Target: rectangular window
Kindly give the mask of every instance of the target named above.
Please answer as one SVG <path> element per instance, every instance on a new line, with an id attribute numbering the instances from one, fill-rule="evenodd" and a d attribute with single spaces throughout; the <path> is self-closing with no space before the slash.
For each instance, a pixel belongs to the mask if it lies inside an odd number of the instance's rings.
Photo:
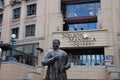
<path id="1" fill-rule="evenodd" d="M 26 25 L 26 34 L 25 35 L 26 37 L 31 36 L 35 36 L 35 24 L 31 24 L 33 25 Z"/>
<path id="2" fill-rule="evenodd" d="M 17 19 L 20 18 L 20 7 L 18 8 L 13 9 L 13 19 Z"/>
<path id="3" fill-rule="evenodd" d="M 63 31 L 72 30 L 72 31 L 75 30 L 89 30 L 98 29 L 97 17 L 98 9 L 99 9 L 101 4 L 100 5 L 100 0 L 77 0 L 79 1 L 74 0 L 76 1 L 72 0 L 68 1 L 64 0 L 62 0 L 61 5 L 62 5 L 61 7 L 61 11 L 64 17 L 64 21 L 65 23 L 63 27 Z"/>
<path id="4" fill-rule="evenodd" d="M 23 46 L 18 46 L 14 48 L 17 50 L 23 52 L 24 49 Z"/>
<path id="5" fill-rule="evenodd" d="M 72 55 L 72 62 L 75 63 L 73 64 L 77 66 L 78 65 L 89 65 L 94 66 L 99 65 L 103 65 L 103 60 L 104 62 L 103 58 L 104 58 L 103 54 L 98 54 L 100 55 L 92 53 L 93 54 L 91 54 L 88 53 L 84 55 L 81 54 L 77 55 Z M 73 61 L 75 59 L 77 59 L 75 58 L 79 56 L 82 56 L 78 59 L 80 59 L 80 61 L 78 60 L 74 62 Z M 74 57 L 73 58 L 73 56 L 74 56 Z M 101 56 L 102 56 L 102 57 L 101 58 Z"/>
<path id="6" fill-rule="evenodd" d="M 3 18 L 3 14 L 0 14 L 0 24 L 2 24 Z"/>
<path id="7" fill-rule="evenodd" d="M 77 4 L 67 5 L 66 8 L 66 16 L 67 18 L 74 17 L 88 16 L 93 16 L 97 15 L 98 9 L 99 7 L 100 9 L 100 3 L 98 2 L 96 3 L 91 3 L 81 4 Z"/>
<path id="8" fill-rule="evenodd" d="M 18 54 L 15 56 L 18 62 L 30 65 L 34 66 L 38 64 L 38 52 L 36 48 L 40 47 L 39 46 L 39 43 L 30 43 L 32 44 L 28 44 L 16 45 L 15 50 L 19 50 L 16 52 Z"/>
<path id="9" fill-rule="evenodd" d="M 31 4 L 33 5 L 28 5 L 27 8 L 27 16 L 36 15 L 36 4 Z"/>
<path id="10" fill-rule="evenodd" d="M 27 44 L 29 45 L 25 45 L 24 48 L 24 52 L 28 54 L 33 54 L 33 45 L 31 44 Z"/>
<path id="11" fill-rule="evenodd" d="M 97 22 L 94 22 L 90 23 L 84 23 L 72 24 L 68 24 L 68 26 L 67 26 L 69 31 L 78 30 L 89 30 L 98 29 L 98 25 Z"/>
<path id="12" fill-rule="evenodd" d="M 14 28 L 11 30 L 11 34 L 15 34 L 17 39 L 19 36 L 19 28 L 17 27 L 18 28 Z"/>
<path id="13" fill-rule="evenodd" d="M 82 65 L 83 66 L 84 65 L 95 66 L 99 65 L 100 66 L 104 65 L 104 61 L 103 63 L 104 59 L 104 48 L 94 48 L 92 49 L 64 49 L 68 54 L 70 59 L 73 66 L 77 66 Z"/>

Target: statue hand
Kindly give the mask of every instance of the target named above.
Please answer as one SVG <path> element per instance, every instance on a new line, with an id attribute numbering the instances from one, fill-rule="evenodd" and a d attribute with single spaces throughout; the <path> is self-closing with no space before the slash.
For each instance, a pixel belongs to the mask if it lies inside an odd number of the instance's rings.
<path id="1" fill-rule="evenodd" d="M 68 70 L 71 66 L 69 61 L 66 66 L 65 65 L 63 69 L 66 70 Z"/>
<path id="2" fill-rule="evenodd" d="M 61 56 L 57 55 L 53 58 L 56 60 Z"/>
<path id="3" fill-rule="evenodd" d="M 57 58 L 55 55 L 53 58 L 54 62 Z"/>

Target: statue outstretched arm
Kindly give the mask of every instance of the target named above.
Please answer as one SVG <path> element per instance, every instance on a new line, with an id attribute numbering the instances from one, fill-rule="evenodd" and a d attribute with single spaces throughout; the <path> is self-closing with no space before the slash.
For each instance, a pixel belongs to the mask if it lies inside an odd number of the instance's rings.
<path id="1" fill-rule="evenodd" d="M 43 57 L 42 62 L 42 64 L 43 66 L 48 65 L 54 62 L 55 62 L 55 57 L 53 57 L 48 53 Z"/>

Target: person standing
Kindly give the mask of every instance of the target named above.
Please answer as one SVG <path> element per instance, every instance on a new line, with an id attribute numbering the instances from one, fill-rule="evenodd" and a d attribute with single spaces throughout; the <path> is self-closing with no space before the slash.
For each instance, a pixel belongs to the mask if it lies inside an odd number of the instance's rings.
<path id="1" fill-rule="evenodd" d="M 46 76 L 45 80 L 67 80 L 67 76 L 66 71 L 67 70 L 70 68 L 70 62 L 68 58 L 68 56 L 66 52 L 60 49 L 59 50 L 60 42 L 58 39 L 54 39 L 53 42 L 53 50 L 47 52 L 45 56 L 43 57 L 42 62 L 43 67 L 44 66 L 48 66 L 46 74 Z"/>

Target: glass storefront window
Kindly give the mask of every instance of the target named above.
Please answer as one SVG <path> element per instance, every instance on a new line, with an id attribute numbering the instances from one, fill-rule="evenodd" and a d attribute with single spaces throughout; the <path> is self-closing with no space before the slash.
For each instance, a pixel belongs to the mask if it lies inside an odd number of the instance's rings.
<path id="1" fill-rule="evenodd" d="M 15 45 L 15 49 L 13 49 L 12 54 L 16 59 L 17 62 L 29 65 L 36 66 L 38 63 L 38 52 L 36 48 L 40 47 L 39 46 L 39 43 L 30 43 L 32 44 L 27 44 Z M 7 61 L 9 56 L 10 56 L 10 54 L 11 50 L 5 50 L 7 49 L 3 50 L 0 56 L 2 61 Z"/>
<path id="2" fill-rule="evenodd" d="M 38 53 L 39 54 L 37 50 L 35 49 L 39 47 L 39 44 L 34 44 L 34 56 L 37 57 L 38 57 Z"/>
<path id="3" fill-rule="evenodd" d="M 25 45 L 24 52 L 28 54 L 32 54 L 33 52 L 33 45 L 31 44 L 27 45 Z"/>
<path id="4" fill-rule="evenodd" d="M 71 61 L 71 66 L 87 66 L 85 65 L 90 66 L 99 66 L 97 65 L 102 66 L 104 65 L 104 62 L 103 62 L 105 59 L 104 52 L 104 48 L 89 48 L 77 49 L 79 48 L 75 49 L 67 48 L 69 49 L 62 49 L 67 52 Z"/>
<path id="5" fill-rule="evenodd" d="M 91 55 L 87 55 L 87 65 L 91 65 Z"/>
<path id="6" fill-rule="evenodd" d="M 100 56 L 101 55 L 96 55 L 96 64 L 100 65 L 98 64 L 100 64 L 100 59 L 101 61 Z"/>
<path id="7" fill-rule="evenodd" d="M 99 28 L 98 27 L 98 23 L 94 22 L 95 23 L 86 23 L 74 24 L 68 24 L 68 27 L 69 31 L 74 31 L 75 29 L 78 30 L 91 30 Z"/>
<path id="8" fill-rule="evenodd" d="M 85 65 L 87 61 L 86 62 L 86 58 L 87 60 L 86 55 L 83 55 L 83 60 L 82 60 Z"/>
<path id="9" fill-rule="evenodd" d="M 23 51 L 23 46 L 18 46 L 14 49 L 21 51 Z"/>
<path id="10" fill-rule="evenodd" d="M 103 65 L 103 54 L 97 55 L 92 54 L 94 55 L 88 55 L 90 54 L 86 55 L 88 54 L 84 55 L 72 55 L 71 61 L 72 65 L 76 66 L 81 65 L 87 65 L 91 66 L 89 65 L 94 66 L 99 65 Z M 102 57 L 101 58 L 101 56 L 102 56 Z"/>
<path id="11" fill-rule="evenodd" d="M 75 17 L 88 16 L 93 16 L 97 15 L 98 10 L 100 7 L 100 3 L 98 2 L 94 3 L 90 3 L 80 4 L 75 4 L 67 5 L 66 8 L 66 17 L 68 18 Z"/>
<path id="12" fill-rule="evenodd" d="M 15 51 L 16 52 L 16 55 L 15 56 L 18 62 L 20 62 L 25 64 L 32 65 L 34 66 L 38 64 L 38 51 L 35 49 L 39 47 L 39 43 L 23 44 L 23 45 L 18 45 L 14 48 L 19 51 L 18 52 Z M 24 52 L 22 53 L 22 52 Z M 19 54 L 17 55 L 17 54 Z M 20 52 L 19 52 L 20 51 Z"/>

